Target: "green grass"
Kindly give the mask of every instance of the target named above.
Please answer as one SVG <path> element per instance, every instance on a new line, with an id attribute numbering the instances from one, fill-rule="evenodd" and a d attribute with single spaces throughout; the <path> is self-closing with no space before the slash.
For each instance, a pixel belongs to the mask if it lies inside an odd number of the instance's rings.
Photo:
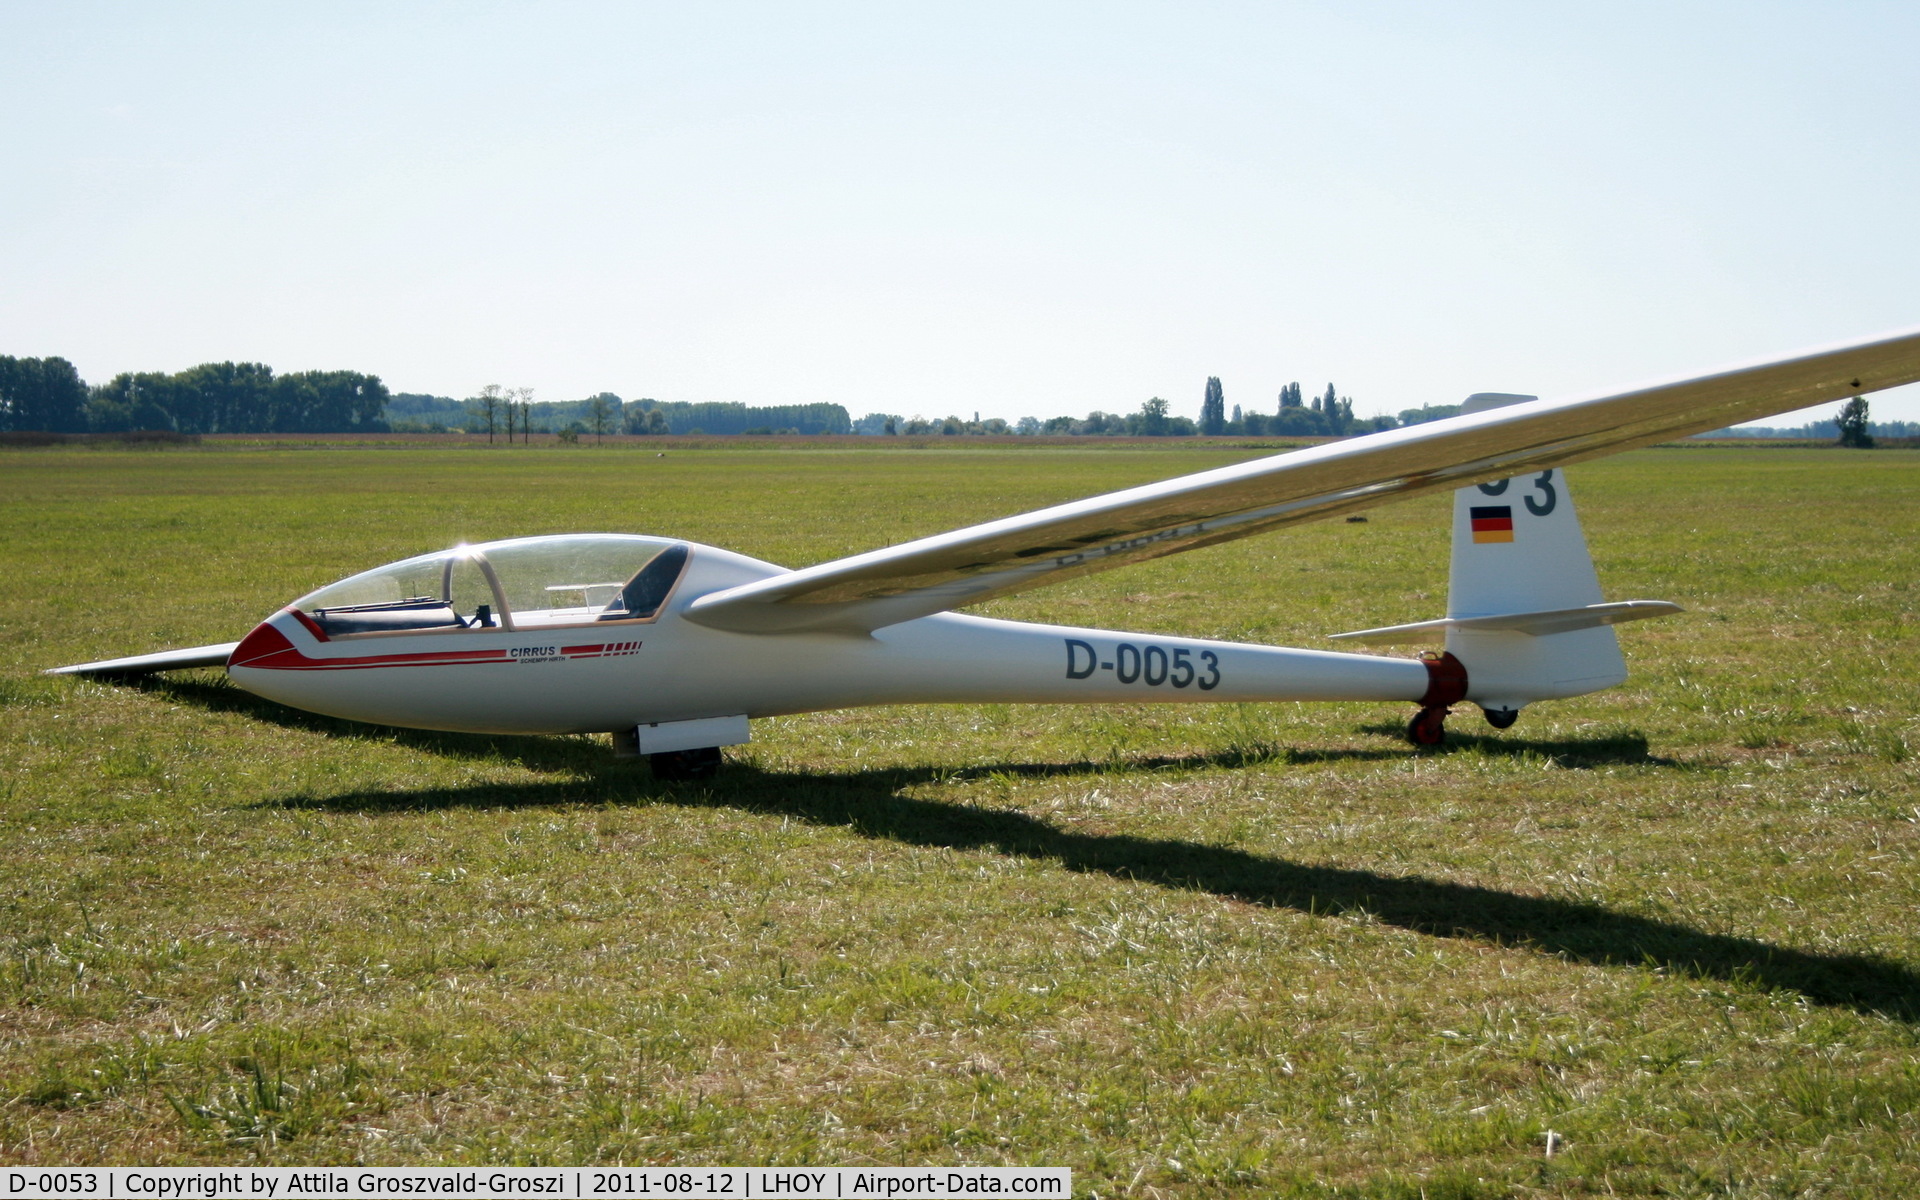
<path id="1" fill-rule="evenodd" d="M 203 672 L 133 687 L 40 678 L 44 665 L 231 639 L 285 600 L 356 569 L 466 539 L 596 528 L 684 536 L 795 565 L 1246 456 L 1222 449 L 690 450 L 234 449 L 0 451 L 0 1159 L 9 1162 L 993 1163 L 1073 1166 L 1082 1194 L 1457 1197 L 1576 1195 L 1894 1196 L 1920 1189 L 1920 764 L 1920 453 L 1725 449 L 1646 451 L 1574 469 L 1573 486 L 1610 598 L 1672 598 L 1691 613 L 1622 630 L 1634 676 L 1622 689 L 1531 710 L 1505 734 L 1458 714 L 1447 751 L 1416 754 L 1397 739 L 1407 713 L 1394 705 L 890 708 L 764 721 L 716 782 L 661 786 L 592 739 L 480 738 L 355 726 L 274 708 Z M 994 614 L 1314 646 L 1325 633 L 1429 617 L 1444 610 L 1444 496 L 1107 574 L 995 603 Z"/>

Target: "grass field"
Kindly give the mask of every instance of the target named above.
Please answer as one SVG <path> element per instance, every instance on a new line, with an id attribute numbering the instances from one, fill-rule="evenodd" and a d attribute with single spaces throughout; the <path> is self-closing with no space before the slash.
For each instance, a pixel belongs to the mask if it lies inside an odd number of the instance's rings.
<path id="1" fill-rule="evenodd" d="M 648 452 L 582 447 L 525 450 L 77 448 L 0 452 L 0 1162 L 987 1164 L 1072 1166 L 1080 1194 L 1443 1197 L 1574 1195 L 1896 1196 L 1920 1192 L 1920 613 L 1920 451 L 1650 450 L 1573 469 L 1573 487 L 1610 598 L 1671 598 L 1691 613 L 1622 630 L 1634 676 L 1622 689 L 1531 710 L 1505 734 L 1456 714 L 1449 749 L 1416 754 L 1397 738 L 1408 712 L 1392 705 L 878 709 L 764 721 L 716 782 L 664 786 L 591 739 L 479 738 L 354 726 L 274 708 L 203 672 L 133 687 L 40 678 L 43 666 L 232 639 L 287 599 L 354 570 L 458 541 L 574 529 L 670 533 L 797 566 L 1046 503 L 1245 458 L 1219 449 Z M 1438 616 L 1444 607 L 1446 497 L 1433 497 L 996 602 L 993 614 L 1313 646 L 1327 633 Z"/>

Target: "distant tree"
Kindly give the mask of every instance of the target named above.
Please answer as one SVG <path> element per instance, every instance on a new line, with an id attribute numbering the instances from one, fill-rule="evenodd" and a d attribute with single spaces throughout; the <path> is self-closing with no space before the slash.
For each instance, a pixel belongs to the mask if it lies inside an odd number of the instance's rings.
<path id="1" fill-rule="evenodd" d="M 0 430 L 75 432 L 86 429 L 88 422 L 88 390 L 71 363 L 62 358 L 26 359 L 0 356 Z"/>
<path id="2" fill-rule="evenodd" d="M 846 434 L 854 432 L 855 424 L 843 405 L 823 402 L 806 404 L 753 407 L 737 402 L 658 402 L 648 399 L 633 401 L 626 410 L 629 427 L 638 430 L 645 417 L 635 416 L 636 412 L 660 410 L 674 432 L 690 434 L 696 429 L 710 435 L 735 435 L 752 428 L 796 428 L 803 434 Z M 878 433 L 884 417 L 878 414 L 870 414 L 873 425 L 867 432 Z"/>
<path id="3" fill-rule="evenodd" d="M 1242 426 L 1243 416 L 1241 406 L 1235 404 L 1232 410 L 1230 424 L 1231 427 L 1238 428 Z"/>
<path id="4" fill-rule="evenodd" d="M 1839 435 L 1838 442 L 1840 446 L 1852 448 L 1873 448 L 1874 440 L 1870 430 L 1868 400 L 1863 396 L 1855 396 L 1844 405 L 1836 419 Z"/>
<path id="5" fill-rule="evenodd" d="M 893 416 L 889 416 L 885 419 L 883 427 L 884 435 L 893 436 L 897 435 L 899 431 L 899 425 L 898 418 Z"/>
<path id="6" fill-rule="evenodd" d="M 503 389 L 497 384 L 490 384 L 482 389 L 477 398 L 490 445 L 494 440 L 501 408 L 505 401 Z"/>
<path id="7" fill-rule="evenodd" d="M 1328 435 L 1344 436 L 1353 422 L 1351 398 L 1338 397 L 1334 384 L 1329 383 L 1325 392 L 1314 400 L 1310 410 L 1319 417 L 1322 427 L 1321 432 Z"/>
<path id="8" fill-rule="evenodd" d="M 287 412 L 285 420 L 278 420 L 272 411 L 273 371 L 265 363 L 206 363 L 176 374 L 175 413 L 183 432 L 250 432 L 270 430 L 291 431 L 300 429 L 309 407 L 317 403 L 308 389 L 294 383 L 283 392 Z"/>
<path id="9" fill-rule="evenodd" d="M 1293 382 L 1282 387 L 1279 397 L 1279 408 L 1284 411 L 1285 409 L 1302 407 L 1302 393 L 1298 382 Z"/>
<path id="10" fill-rule="evenodd" d="M 523 445 L 530 441 L 531 411 L 531 398 L 535 389 L 529 387 L 514 388 L 509 394 L 518 402 Z M 509 429 L 508 441 L 512 439 L 511 429 Z"/>
<path id="11" fill-rule="evenodd" d="M 638 435 L 650 435 L 656 432 L 664 432 L 665 415 L 655 405 L 654 400 L 643 398 L 625 405 L 622 421 L 626 433 Z M 661 425 L 657 431 L 654 427 L 656 414 Z"/>
<path id="12" fill-rule="evenodd" d="M 656 408 L 649 411 L 645 414 L 646 423 L 645 432 L 651 436 L 659 436 L 666 435 L 669 431 L 669 422 L 665 413 Z"/>
<path id="13" fill-rule="evenodd" d="M 1319 436 L 1328 432 L 1324 418 L 1317 410 L 1295 403 L 1285 405 L 1269 423 L 1267 433 L 1289 436 Z"/>
<path id="14" fill-rule="evenodd" d="M 109 383 L 92 389 L 88 401 L 88 420 L 90 428 L 100 431 L 175 430 L 170 404 L 173 376 L 161 373 L 122 373 Z"/>
<path id="15" fill-rule="evenodd" d="M 613 417 L 613 407 L 608 401 L 608 393 L 602 393 L 594 397 L 590 403 L 589 410 L 590 427 L 597 442 L 603 442 L 605 433 Z"/>
<path id="16" fill-rule="evenodd" d="M 1162 398 L 1153 397 L 1143 403 L 1135 422 L 1129 422 L 1136 425 L 1137 433 L 1146 436 L 1164 436 L 1168 433 L 1170 404 Z"/>
<path id="17" fill-rule="evenodd" d="M 397 431 L 404 427 L 420 427 L 430 423 L 441 424 L 443 433 L 447 421 L 463 415 L 463 407 L 460 401 L 447 397 L 421 393 L 394 393 L 389 395 L 381 414 Z M 420 428 L 411 428 L 410 431 L 418 432 Z"/>
<path id="18" fill-rule="evenodd" d="M 205 363 L 175 374 L 152 373 L 124 374 L 88 393 L 85 408 L 87 425 L 98 430 L 164 429 L 191 434 L 270 432 L 333 432 L 382 431 L 388 428 L 385 412 L 392 398 L 378 377 L 351 371 L 310 371 L 277 376 L 264 363 Z M 77 376 L 67 386 L 78 386 Z"/>
<path id="19" fill-rule="evenodd" d="M 373 431 L 388 428 L 383 416 L 391 397 L 379 378 L 350 371 L 311 371 L 273 377 L 269 386 L 256 392 L 255 403 L 264 395 L 266 411 L 255 410 L 246 428 L 293 432 Z"/>
<path id="20" fill-rule="evenodd" d="M 1398 415 L 1398 421 L 1401 426 L 1409 426 L 1448 418 L 1457 415 L 1461 406 L 1457 404 L 1451 405 L 1427 405 L 1417 409 L 1402 410 Z"/>
<path id="21" fill-rule="evenodd" d="M 1211 436 L 1222 434 L 1226 429 L 1225 405 L 1222 385 L 1218 377 L 1209 377 L 1206 383 L 1199 424 L 1201 433 Z"/>

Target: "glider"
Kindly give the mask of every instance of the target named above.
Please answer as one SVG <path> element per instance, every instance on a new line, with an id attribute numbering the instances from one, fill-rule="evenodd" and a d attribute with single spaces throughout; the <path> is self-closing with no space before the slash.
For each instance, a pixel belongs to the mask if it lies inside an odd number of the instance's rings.
<path id="1" fill-rule="evenodd" d="M 1920 330 L 1616 392 L 1554 400 L 1480 393 L 1452 418 L 1317 446 L 1055 506 L 797 570 L 683 540 L 618 534 L 559 535 L 464 545 L 371 569 L 298 598 L 236 642 L 62 667 L 49 673 L 116 677 L 195 667 L 223 667 L 237 686 L 283 704 L 335 717 L 414 728 L 511 734 L 612 732 L 618 753 L 648 756 L 662 778 L 696 778 L 718 767 L 721 747 L 747 742 L 751 718 L 858 706 L 934 702 L 1068 703 L 1359 700 L 1413 702 L 1410 740 L 1437 745 L 1451 705 L 1471 701 L 1497 729 L 1509 727 L 1526 705 L 1616 686 L 1627 674 L 1612 625 L 1680 611 L 1662 600 L 1605 601 L 1560 469 L 1565 464 L 1920 380 Z M 1399 658 L 995 620 L 951 611 L 1005 594 L 1441 489 L 1455 489 L 1449 607 L 1444 618 L 1335 636 L 1358 643 L 1440 642 L 1417 658 Z"/>

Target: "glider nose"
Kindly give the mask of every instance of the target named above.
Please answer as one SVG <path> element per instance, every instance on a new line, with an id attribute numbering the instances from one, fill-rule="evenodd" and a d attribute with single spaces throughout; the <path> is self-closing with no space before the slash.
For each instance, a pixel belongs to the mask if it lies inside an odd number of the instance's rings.
<path id="1" fill-rule="evenodd" d="M 315 670 L 323 665 L 325 658 L 313 655 L 326 640 L 303 614 L 289 606 L 261 622 L 236 645 L 227 661 L 228 676 L 237 686 L 264 698 L 310 711 L 322 711 L 327 690 L 323 681 L 330 672 Z"/>
<path id="2" fill-rule="evenodd" d="M 275 620 L 284 614 L 276 614 L 258 625 L 235 646 L 227 661 L 227 667 L 230 673 L 236 668 L 284 668 L 296 665 L 298 660 L 304 658 L 284 632 L 275 627 Z"/>

